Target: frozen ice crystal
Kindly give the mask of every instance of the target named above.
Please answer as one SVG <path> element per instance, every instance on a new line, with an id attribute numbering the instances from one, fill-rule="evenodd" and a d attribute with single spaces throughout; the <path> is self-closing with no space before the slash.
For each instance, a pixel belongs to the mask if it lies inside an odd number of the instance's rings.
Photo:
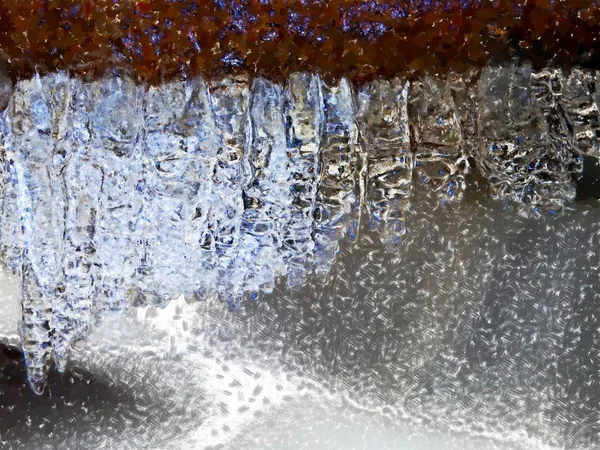
<path id="1" fill-rule="evenodd" d="M 12 109 L 10 117 L 13 134 L 9 152 L 17 178 L 17 214 L 22 234 L 21 269 L 22 313 L 21 334 L 30 383 L 35 392 L 43 392 L 52 349 L 53 330 L 60 329 L 58 316 L 55 311 L 64 305 L 64 281 L 62 275 L 64 212 L 64 187 L 60 175 L 64 166 L 65 154 L 64 143 L 67 125 L 68 95 L 69 78 L 62 73 L 41 78 L 37 77 L 17 84 L 12 100 Z"/>
<path id="2" fill-rule="evenodd" d="M 67 109 L 64 114 L 70 126 L 62 141 L 65 161 L 61 172 L 62 192 L 64 200 L 63 246 L 64 252 L 62 264 L 63 272 L 63 291 L 52 309 L 53 350 L 58 369 L 63 370 L 66 364 L 71 343 L 86 336 L 92 319 L 92 302 L 96 295 L 94 283 L 98 277 L 94 243 L 100 191 L 102 184 L 102 171 L 91 161 L 90 146 L 89 117 L 87 113 L 90 105 L 88 96 L 89 92 L 77 78 L 65 81 L 64 89 L 68 97 Z"/>
<path id="3" fill-rule="evenodd" d="M 414 126 L 415 152 L 415 170 L 418 180 L 437 191 L 442 202 L 462 197 L 465 187 L 465 181 L 464 176 L 468 168 L 467 156 L 464 151 L 460 120 L 456 110 L 452 93 L 451 84 L 439 78 L 426 76 L 411 85 L 410 101 L 411 122 Z"/>
<path id="4" fill-rule="evenodd" d="M 575 192 L 564 154 L 569 149 L 559 145 L 550 137 L 547 123 L 536 100 L 532 86 L 532 73 L 530 64 L 519 65 L 513 63 L 504 66 L 484 68 L 479 83 L 479 135 L 480 144 L 475 157 L 489 179 L 494 198 L 512 200 L 518 207 L 518 212 L 523 215 L 537 215 L 543 210 L 555 212 L 563 207 L 565 203 L 574 198 Z"/>
<path id="5" fill-rule="evenodd" d="M 0 252 L 3 256 L 3 264 L 11 273 L 17 273 L 21 264 L 21 258 L 22 236 L 17 210 L 18 206 L 17 199 L 17 190 L 18 184 L 14 158 L 12 158 L 10 139 L 10 135 L 5 133 L 5 140 L 3 158 L 3 174 L 2 172 L 3 183 L 2 217 L 0 221 Z"/>
<path id="6" fill-rule="evenodd" d="M 129 77 L 111 74 L 90 83 L 61 73 L 19 81 L 13 91 L 10 81 L 0 76 L 0 249 L 5 267 L 21 277 L 23 347 L 32 389 L 41 394 L 51 362 L 64 371 L 73 344 L 85 337 L 105 313 L 143 304 L 163 306 L 176 297 L 218 297 L 235 309 L 241 302 L 273 291 L 278 279 L 286 279 L 288 287 L 299 288 L 313 272 L 323 279 L 329 275 L 344 237 L 355 241 L 363 221 L 373 227 L 388 250 L 402 251 L 413 190 L 413 176 L 435 204 L 461 200 L 471 156 L 489 181 L 494 197 L 515 205 L 520 215 L 533 216 L 567 207 L 575 195 L 573 177 L 581 171 L 582 154 L 596 155 L 597 81 L 592 72 L 575 69 L 568 74 L 556 68 L 533 72 L 530 65 L 513 63 L 485 68 L 478 80 L 475 73 L 451 74 L 445 79 L 425 76 L 415 81 L 377 79 L 356 89 L 345 78 L 329 84 L 313 73 L 294 73 L 283 85 L 262 78 L 228 77 L 207 82 L 201 78 L 152 86 L 138 85 Z"/>
<path id="7" fill-rule="evenodd" d="M 242 168 L 243 156 L 248 144 L 249 120 L 248 108 L 249 96 L 249 81 L 244 78 L 226 78 L 212 83 L 211 87 L 212 103 L 219 142 L 213 185 L 213 194 L 218 205 L 211 218 L 217 261 L 219 279 L 223 282 L 218 284 L 219 295 L 233 306 L 239 304 L 243 296 L 242 285 L 245 274 L 235 270 L 235 265 L 239 243 L 242 214 L 244 210 L 242 191 L 243 170 Z"/>
<path id="8" fill-rule="evenodd" d="M 3 258 L 4 242 L 3 234 L 4 228 L 4 209 L 11 207 L 10 203 L 15 203 L 8 199 L 10 195 L 5 195 L 5 185 L 10 172 L 8 169 L 8 161 L 6 157 L 6 149 L 8 134 L 6 115 L 8 103 L 9 103 L 12 91 L 12 84 L 9 78 L 0 71 L 0 264 L 4 263 L 5 258 Z M 5 206 L 5 197 L 7 203 Z"/>
<path id="9" fill-rule="evenodd" d="M 600 156 L 600 114 L 597 95 L 596 94 L 597 89 L 593 73 L 582 69 L 574 68 L 565 78 L 561 77 L 562 87 L 561 103 L 566 113 L 567 119 L 572 130 L 573 136 L 573 144 L 581 153 L 588 154 L 595 156 Z"/>
<path id="10" fill-rule="evenodd" d="M 381 233 L 382 241 L 391 245 L 396 244 L 407 231 L 405 223 L 412 193 L 413 154 L 410 145 L 408 110 L 408 100 L 409 82 L 400 79 L 386 80 L 378 79 L 363 87 L 358 93 L 359 111 L 364 149 L 366 155 L 367 171 L 366 202 L 372 227 Z"/>
<path id="11" fill-rule="evenodd" d="M 141 277 L 139 299 L 148 303 L 161 304 L 182 294 L 191 295 L 203 283 L 211 282 L 208 275 L 214 269 L 214 263 L 209 256 L 211 239 L 207 238 L 211 206 L 212 175 L 214 171 L 217 142 L 214 135 L 214 121 L 207 87 L 202 78 L 181 83 L 172 83 L 150 88 L 145 97 L 144 110 L 145 135 L 143 142 L 143 181 L 139 187 L 143 197 L 141 234 L 144 241 L 144 251 L 138 271 Z"/>
<path id="12" fill-rule="evenodd" d="M 111 76 L 92 83 L 90 87 L 91 108 L 90 119 L 93 160 L 102 170 L 102 188 L 100 193 L 96 237 L 96 255 L 100 268 L 99 283 L 97 295 L 105 300 L 102 306 L 110 310 L 121 310 L 130 300 L 132 284 L 137 275 L 137 270 L 143 257 L 142 230 L 141 226 L 143 202 L 142 194 L 143 190 L 142 153 L 140 138 L 142 130 L 141 110 L 142 100 L 142 88 L 138 86 L 129 78 Z"/>
<path id="13" fill-rule="evenodd" d="M 316 184 L 319 175 L 318 156 L 323 118 L 323 105 L 320 79 L 316 74 L 296 73 L 291 75 L 287 81 L 284 95 L 284 109 L 288 156 L 289 160 L 288 174 L 291 184 L 290 188 L 292 195 L 292 209 L 283 239 L 284 257 L 287 264 L 287 279 L 289 287 L 299 287 L 305 280 L 308 273 L 307 266 L 311 264 L 314 245 L 312 238 L 314 213 L 316 197 Z"/>
<path id="14" fill-rule="evenodd" d="M 532 72 L 532 84 L 533 92 L 539 108 L 547 123 L 551 141 L 556 145 L 557 156 L 563 158 L 569 167 L 570 172 L 577 174 L 582 171 L 582 156 L 577 150 L 573 143 L 568 119 L 562 106 L 564 77 L 562 70 L 549 68 L 536 72 Z"/>
<path id="15" fill-rule="evenodd" d="M 12 91 L 12 82 L 0 71 L 0 249 L 1 263 L 11 272 L 16 273 L 20 265 L 20 228 L 16 210 L 17 206 L 16 197 L 17 193 L 16 174 L 14 164 L 9 150 L 10 142 L 10 134 L 8 120 L 8 108 Z"/>
<path id="16" fill-rule="evenodd" d="M 238 264 L 240 269 L 246 272 L 245 289 L 254 298 L 260 292 L 270 293 L 273 289 L 276 277 L 283 273 L 283 260 L 280 252 L 285 226 L 290 220 L 291 205 L 290 184 L 288 180 L 288 165 L 283 114 L 283 92 L 280 86 L 262 78 L 258 78 L 252 83 L 250 110 L 251 124 L 249 145 L 244 158 L 245 166 L 245 175 L 243 195 L 244 205 L 241 228 L 242 233 Z"/>
<path id="17" fill-rule="evenodd" d="M 338 251 L 339 246 L 338 241 L 347 234 L 351 240 L 356 239 L 360 217 L 360 183 L 358 130 L 356 122 L 356 102 L 353 89 L 347 79 L 343 78 L 334 86 L 323 85 L 323 127 L 320 152 L 320 177 L 316 195 L 314 245 L 315 272 L 323 277 L 327 275 Z"/>
<path id="18" fill-rule="evenodd" d="M 446 81 L 450 90 L 452 97 L 456 114 L 460 123 L 463 143 L 463 147 L 468 155 L 472 155 L 476 140 L 477 128 L 477 103 L 478 99 L 477 90 L 477 80 L 478 72 L 473 69 L 465 73 L 450 72 L 447 77 Z"/>

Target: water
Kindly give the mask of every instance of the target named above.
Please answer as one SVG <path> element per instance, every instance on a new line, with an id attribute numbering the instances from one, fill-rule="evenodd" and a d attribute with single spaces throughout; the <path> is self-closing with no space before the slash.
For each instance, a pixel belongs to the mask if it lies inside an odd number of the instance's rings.
<path id="1" fill-rule="evenodd" d="M 344 239 L 366 243 L 366 266 L 355 276 L 363 282 L 386 275 L 396 263 L 386 266 L 368 243 L 378 241 L 401 261 L 407 251 L 433 255 L 419 267 L 398 266 L 396 291 L 417 299 L 434 288 L 428 284 L 443 279 L 443 245 L 452 253 L 459 240 L 475 254 L 497 244 L 493 223 L 481 231 L 489 240 L 480 249 L 462 240 L 468 231 L 452 240 L 443 230 L 457 225 L 469 196 L 468 178 L 472 162 L 488 181 L 492 196 L 507 215 L 553 221 L 552 216 L 572 207 L 582 156 L 596 154 L 598 109 L 594 76 L 586 72 L 533 71 L 528 64 L 513 64 L 485 68 L 480 76 L 451 74 L 446 80 L 424 77 L 416 81 L 378 79 L 356 89 L 344 79 L 328 87 L 315 74 L 297 73 L 282 86 L 266 80 L 240 77 L 206 81 L 201 79 L 152 87 L 137 85 L 126 77 L 112 76 L 88 84 L 60 73 L 18 82 L 3 116 L 4 157 L 1 239 L 5 266 L 21 277 L 22 312 L 21 335 L 30 385 L 35 392 L 43 393 L 51 362 L 64 371 L 73 343 L 86 337 L 106 313 L 146 304 L 163 306 L 183 293 L 189 298 L 218 297 L 232 308 L 271 294 L 280 279 L 286 280 L 289 292 L 302 291 L 314 274 L 327 281 Z M 458 212 L 454 222 L 424 223 L 427 201 L 431 211 Z M 345 280 L 371 301 L 381 292 L 376 285 L 361 288 Z M 341 332 L 350 349 L 359 345 L 358 336 Z M 427 313 L 411 305 L 400 320 Z M 354 300 L 342 309 L 356 315 L 361 307 Z M 424 286 L 413 292 L 404 284 L 413 278 Z M 485 286 L 486 280 L 466 277 L 467 285 Z M 451 295 L 453 277 L 439 291 Z M 451 270 L 462 272 L 465 268 L 451 258 Z M 434 329 L 430 337 L 432 348 L 440 337 Z M 411 364 L 425 355 L 412 355 L 405 362 Z M 437 238 L 442 247 L 436 252 L 431 248 Z"/>

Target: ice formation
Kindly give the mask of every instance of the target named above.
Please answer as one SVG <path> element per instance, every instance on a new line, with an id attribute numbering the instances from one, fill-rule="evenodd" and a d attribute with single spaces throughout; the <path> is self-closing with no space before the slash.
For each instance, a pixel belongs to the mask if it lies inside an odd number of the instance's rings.
<path id="1" fill-rule="evenodd" d="M 485 68 L 481 74 L 451 74 L 444 79 L 427 76 L 416 79 L 377 79 L 356 89 L 345 78 L 328 85 L 317 74 L 295 73 L 283 85 L 261 78 L 231 77 L 209 81 L 199 78 L 148 87 L 116 74 L 89 83 L 60 72 L 17 82 L 13 90 L 7 78 L 0 79 L 2 159 L 0 241 L 4 265 L 21 276 L 22 316 L 21 334 L 30 383 L 35 392 L 43 393 L 51 360 L 63 370 L 72 344 L 83 338 L 107 310 L 120 310 L 134 303 L 160 305 L 182 294 L 189 296 L 217 295 L 234 308 L 245 298 L 254 299 L 271 292 L 278 278 L 286 278 L 290 288 L 301 286 L 311 273 L 326 278 L 343 238 L 356 239 L 362 221 L 378 231 L 381 241 L 393 249 L 410 227 L 411 198 L 417 185 L 435 192 L 441 206 L 462 199 L 472 162 L 489 181 L 493 197 L 514 205 L 520 215 L 531 216 L 556 212 L 569 204 L 575 196 L 574 178 L 581 169 L 582 156 L 600 154 L 597 76 L 583 69 L 534 71 L 526 62 Z"/>

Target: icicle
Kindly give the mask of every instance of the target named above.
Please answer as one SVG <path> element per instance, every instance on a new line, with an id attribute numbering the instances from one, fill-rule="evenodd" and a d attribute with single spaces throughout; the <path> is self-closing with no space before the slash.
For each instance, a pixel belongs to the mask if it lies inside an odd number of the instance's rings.
<path id="1" fill-rule="evenodd" d="M 242 222 L 242 238 L 238 264 L 242 271 L 246 270 L 245 290 L 251 293 L 251 298 L 255 298 L 260 290 L 267 293 L 272 292 L 276 276 L 281 275 L 283 271 L 283 263 L 279 249 L 281 245 L 285 224 L 289 221 L 291 201 L 288 178 L 285 134 L 283 118 L 283 96 L 281 87 L 262 78 L 253 81 L 250 104 L 251 136 L 248 150 L 245 156 L 245 178 L 243 195 L 245 207 Z"/>
<path id="2" fill-rule="evenodd" d="M 241 302 L 243 295 L 241 289 L 245 275 L 232 270 L 235 262 L 239 244 L 241 219 L 243 213 L 242 184 L 243 177 L 242 162 L 247 145 L 249 88 L 247 78 L 226 78 L 212 83 L 210 87 L 215 122 L 219 137 L 219 146 L 213 184 L 213 196 L 218 205 L 214 208 L 211 218 L 216 253 L 218 257 L 219 295 L 234 308 Z"/>
<path id="3" fill-rule="evenodd" d="M 294 73 L 288 78 L 285 90 L 284 112 L 286 128 L 287 148 L 289 160 L 288 171 L 293 199 L 292 211 L 283 242 L 285 259 L 287 263 L 287 276 L 288 286 L 292 288 L 299 287 L 305 280 L 311 267 L 314 244 L 312 239 L 314 210 L 316 198 L 317 183 L 319 179 L 318 152 L 320 146 L 323 115 L 323 105 L 320 78 L 316 75 L 307 73 Z"/>
<path id="4" fill-rule="evenodd" d="M 593 75 L 591 72 L 576 68 L 571 71 L 569 75 L 562 80 L 562 90 L 561 103 L 566 113 L 567 118 L 573 131 L 573 142 L 575 147 L 583 154 L 588 154 L 592 156 L 600 156 L 600 115 L 599 106 L 596 102 L 594 96 L 596 89 Z"/>
<path id="5" fill-rule="evenodd" d="M 531 67 L 527 64 L 519 66 L 512 64 L 507 66 L 484 69 L 480 81 L 479 126 L 481 144 L 476 156 L 491 184 L 493 196 L 498 199 L 507 199 L 517 205 L 518 212 L 522 215 L 538 215 L 543 209 L 553 213 L 574 197 L 574 188 L 570 183 L 568 169 L 560 155 L 561 151 L 549 137 L 548 126 L 533 96 L 531 82 Z"/>
<path id="6" fill-rule="evenodd" d="M 75 341 L 82 339 L 89 333 L 94 317 L 92 301 L 95 295 L 95 289 L 99 274 L 96 258 L 96 235 L 100 193 L 102 185 L 102 171 L 93 159 L 90 143 L 89 117 L 90 103 L 88 86 L 76 78 L 69 83 L 70 99 L 68 118 L 70 128 L 65 140 L 66 163 L 62 178 L 66 198 L 63 269 L 65 289 L 62 300 L 63 304 L 54 308 L 52 325 L 54 332 L 53 336 L 54 356 L 59 370 L 64 370 L 71 344 Z"/>
<path id="7" fill-rule="evenodd" d="M 99 204 L 98 227 L 96 233 L 96 254 L 100 268 L 100 282 L 96 293 L 101 309 L 116 310 L 124 308 L 131 300 L 131 289 L 141 263 L 143 245 L 140 224 L 142 205 L 143 180 L 140 138 L 142 121 L 141 107 L 142 89 L 134 84 L 131 79 L 110 76 L 91 84 L 90 91 L 91 103 L 90 122 L 92 137 L 92 159 L 101 168 L 103 181 Z"/>
<path id="8" fill-rule="evenodd" d="M 144 167 L 142 233 L 145 245 L 142 259 L 140 287 L 142 298 L 155 304 L 163 304 L 185 292 L 189 295 L 200 283 L 209 281 L 197 273 L 202 268 L 200 240 L 210 206 L 210 180 L 216 148 L 214 140 L 214 123 L 208 101 L 207 89 L 203 80 L 198 79 L 183 83 L 172 83 L 150 88 L 146 96 L 145 110 Z M 194 271 L 193 260 L 197 265 Z M 207 124 L 210 130 L 204 130 Z"/>
<path id="9" fill-rule="evenodd" d="M 64 141 L 67 130 L 67 114 L 69 99 L 68 78 L 63 73 L 42 78 L 38 77 L 18 83 L 15 91 L 10 119 L 13 136 L 11 158 L 14 162 L 17 184 L 17 210 L 23 235 L 21 283 L 22 311 L 21 332 L 30 385 L 37 394 L 42 393 L 46 384 L 46 373 L 51 357 L 51 330 L 58 317 L 52 312 L 60 310 L 64 303 L 63 255 L 64 213 L 64 188 L 59 174 L 63 167 L 65 154 Z"/>
<path id="10" fill-rule="evenodd" d="M 426 76 L 413 84 L 410 94 L 410 102 L 411 122 L 414 126 L 415 156 L 415 171 L 418 180 L 437 192 L 442 203 L 461 198 L 465 189 L 465 175 L 468 171 L 468 165 L 467 156 L 464 149 L 460 122 L 453 99 L 450 84 L 441 79 Z"/>
<path id="11" fill-rule="evenodd" d="M 376 80 L 362 87 L 359 93 L 359 114 L 362 128 L 361 132 L 367 157 L 367 174 L 366 199 L 371 227 L 379 231 L 383 243 L 390 245 L 397 244 L 407 231 L 405 220 L 412 194 L 412 180 L 413 156 L 410 150 L 410 141 L 407 105 L 408 89 L 408 82 L 399 79 L 389 80 Z"/>
<path id="12" fill-rule="evenodd" d="M 346 235 L 352 240 L 356 239 L 360 217 L 360 189 L 358 164 L 359 164 L 358 132 L 355 113 L 356 106 L 353 90 L 347 79 L 343 78 L 334 86 L 323 85 L 324 121 L 320 152 L 320 176 L 316 198 L 314 239 L 315 243 L 315 272 L 321 276 L 326 276 L 329 272 L 339 248 L 338 241 Z"/>
<path id="13" fill-rule="evenodd" d="M 4 266 L 7 259 L 4 254 L 5 245 L 9 243 L 3 237 L 5 230 L 5 221 L 11 222 L 10 218 L 5 219 L 5 208 L 7 213 L 11 208 L 14 201 L 14 188 L 12 189 L 13 195 L 11 195 L 10 171 L 9 162 L 7 158 L 7 147 L 10 134 L 7 121 L 7 108 L 9 104 L 12 92 L 12 84 L 10 80 L 4 73 L 0 72 L 0 265 Z M 8 192 L 5 187 L 8 183 Z"/>
<path id="14" fill-rule="evenodd" d="M 558 69 L 544 69 L 540 71 L 532 73 L 532 89 L 538 106 L 548 126 L 548 131 L 551 139 L 556 147 L 557 156 L 564 158 L 566 164 L 570 173 L 580 174 L 583 169 L 583 158 L 573 144 L 569 127 L 568 120 L 561 105 L 564 79 L 562 70 Z M 568 183 L 569 179 L 563 182 Z M 567 173 L 567 177 L 571 176 Z"/>

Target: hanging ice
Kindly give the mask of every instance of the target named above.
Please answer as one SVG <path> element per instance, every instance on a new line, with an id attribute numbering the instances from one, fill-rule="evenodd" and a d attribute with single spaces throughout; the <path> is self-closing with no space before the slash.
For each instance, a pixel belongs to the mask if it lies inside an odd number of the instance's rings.
<path id="1" fill-rule="evenodd" d="M 64 139 L 65 161 L 61 179 L 64 187 L 64 257 L 62 265 L 64 276 L 64 292 L 62 297 L 58 297 L 61 303 L 54 306 L 52 327 L 55 332 L 53 336 L 54 358 L 59 369 L 64 369 L 68 357 L 69 347 L 72 342 L 85 336 L 90 328 L 94 307 L 102 308 L 102 302 L 92 303 L 98 294 L 97 287 L 100 273 L 96 257 L 96 236 L 100 194 L 103 182 L 103 173 L 98 163 L 93 159 L 88 111 L 91 104 L 88 91 L 78 78 L 66 81 L 64 87 L 68 97 L 66 119 L 70 125 Z"/>
<path id="2" fill-rule="evenodd" d="M 408 111 L 408 100 L 409 84 L 406 80 L 395 79 L 390 81 L 384 80 L 376 80 L 362 88 L 359 93 L 359 115 L 362 126 L 361 131 L 367 157 L 367 175 L 366 198 L 370 221 L 373 227 L 381 233 L 382 241 L 388 244 L 396 244 L 407 231 L 406 224 L 406 215 L 409 208 L 412 189 L 413 154 L 410 147 Z"/>
<path id="3" fill-rule="evenodd" d="M 392 250 L 407 231 L 414 176 L 451 208 L 451 200 L 460 202 L 470 157 L 488 178 L 495 197 L 516 205 L 520 214 L 533 215 L 560 210 L 574 198 L 573 175 L 580 173 L 582 156 L 598 154 L 598 77 L 577 68 L 569 74 L 555 68 L 534 72 L 528 64 L 512 64 L 485 68 L 477 81 L 475 74 L 451 74 L 444 80 L 425 75 L 416 81 L 376 79 L 357 90 L 345 79 L 329 84 L 309 72 L 293 74 L 283 85 L 261 78 L 230 77 L 206 82 L 200 78 L 148 87 L 114 74 L 89 83 L 60 73 L 19 81 L 12 94 L 9 79 L 0 76 L 0 247 L 4 266 L 21 277 L 23 317 L 21 331 L 30 384 L 38 394 L 44 390 L 47 371 L 54 359 L 58 369 L 64 369 L 72 343 L 84 338 L 105 312 L 143 303 L 162 305 L 181 294 L 204 297 L 215 294 L 235 308 L 245 298 L 271 292 L 278 279 L 286 279 L 289 287 L 299 287 L 312 272 L 325 277 L 332 268 L 342 237 L 357 238 L 363 214 Z"/>
<path id="4" fill-rule="evenodd" d="M 324 103 L 323 124 L 320 153 L 320 178 L 316 195 L 314 235 L 315 247 L 314 251 L 315 271 L 322 276 L 327 275 L 334 260 L 339 247 L 338 241 L 347 234 L 353 240 L 357 236 L 360 217 L 359 145 L 355 111 L 356 107 L 352 85 L 345 79 L 341 79 L 336 86 L 322 86 Z"/>
<path id="5" fill-rule="evenodd" d="M 252 84 L 250 109 L 251 125 L 249 145 L 244 159 L 245 165 L 244 188 L 243 192 L 244 210 L 242 217 L 242 226 L 241 249 L 238 255 L 238 269 L 245 273 L 244 287 L 253 300 L 261 291 L 267 293 L 272 292 L 276 277 L 284 272 L 283 255 L 277 250 L 281 248 L 285 226 L 290 220 L 291 205 L 290 186 L 288 179 L 286 146 L 283 113 L 283 94 L 281 86 L 259 77 Z"/>
<path id="6" fill-rule="evenodd" d="M 582 157 L 581 153 L 574 144 L 570 130 L 568 115 L 565 107 L 568 100 L 563 98 L 564 91 L 563 86 L 565 81 L 562 70 L 558 69 L 545 69 L 536 73 L 532 73 L 532 89 L 539 108 L 548 126 L 549 137 L 556 148 L 556 155 L 564 160 L 564 162 L 568 167 L 569 172 L 579 174 L 582 170 Z M 568 179 L 563 181 L 568 183 Z"/>
<path id="7" fill-rule="evenodd" d="M 414 125 L 415 153 L 415 170 L 418 180 L 427 185 L 439 193 L 442 202 L 462 197 L 465 187 L 465 175 L 468 171 L 467 155 L 464 150 L 461 126 L 452 95 L 452 85 L 443 80 L 427 76 L 412 85 L 410 100 L 411 121 Z"/>
<path id="8" fill-rule="evenodd" d="M 573 144 L 579 152 L 596 156 L 600 156 L 600 113 L 599 109 L 597 92 L 594 76 L 591 72 L 575 68 L 566 77 L 561 73 L 558 79 L 562 85 L 562 91 L 561 102 L 573 134 Z"/>
<path id="9" fill-rule="evenodd" d="M 207 87 L 202 78 L 181 83 L 171 83 L 149 88 L 145 98 L 144 109 L 145 135 L 143 141 L 143 174 L 141 183 L 137 188 L 144 199 L 141 216 L 141 236 L 143 240 L 143 254 L 138 272 L 140 277 L 140 301 L 161 304 L 183 293 L 190 295 L 205 283 L 214 283 L 214 258 L 209 257 L 213 239 L 209 236 L 209 219 L 212 209 L 212 178 L 218 146 L 214 133 L 214 121 Z"/>
<path id="10" fill-rule="evenodd" d="M 211 84 L 212 100 L 212 107 L 214 111 L 218 144 L 217 159 L 214 173 L 213 192 L 214 200 L 219 203 L 211 215 L 211 228 L 214 234 L 215 250 L 217 258 L 218 278 L 223 283 L 218 283 L 219 296 L 233 306 L 240 304 L 243 294 L 242 288 L 245 274 L 235 270 L 240 237 L 240 229 L 244 207 L 242 192 L 243 175 L 242 164 L 244 153 L 248 144 L 249 118 L 248 112 L 249 90 L 248 79 L 225 79 Z"/>
<path id="11" fill-rule="evenodd" d="M 287 266 L 288 286 L 297 288 L 305 279 L 308 272 L 307 266 L 311 264 L 314 245 L 312 238 L 314 213 L 319 166 L 318 161 L 323 113 L 323 108 L 320 78 L 314 74 L 298 73 L 290 76 L 286 84 L 284 110 L 286 125 L 287 151 L 289 160 L 288 171 L 292 196 L 292 209 L 283 240 L 284 256 Z"/>
<path id="12" fill-rule="evenodd" d="M 7 154 L 8 139 L 10 134 L 7 121 L 7 109 L 10 99 L 12 91 L 12 84 L 9 78 L 0 71 L 0 256 L 3 256 L 1 263 L 9 268 L 10 272 L 15 272 L 18 268 L 19 259 L 14 246 L 17 241 L 17 221 L 11 218 L 16 217 L 16 176 L 13 165 L 10 161 L 10 157 Z"/>
<path id="13" fill-rule="evenodd" d="M 548 125 L 540 111 L 532 91 L 531 79 L 533 75 L 529 64 L 519 65 L 512 64 L 505 66 L 484 69 L 479 82 L 479 122 L 480 144 L 475 157 L 489 179 L 494 197 L 500 199 L 510 199 L 519 206 L 519 212 L 524 215 L 538 214 L 543 210 L 554 212 L 562 207 L 565 202 L 574 198 L 575 191 L 570 179 L 569 168 L 565 161 L 564 152 L 568 150 L 557 145 L 549 136 Z"/>
<path id="14" fill-rule="evenodd" d="M 93 83 L 90 87 L 91 92 L 90 125 L 93 160 L 102 170 L 103 182 L 99 200 L 100 211 L 97 218 L 96 247 L 96 254 L 100 268 L 98 295 L 105 300 L 105 307 L 109 309 L 121 309 L 130 299 L 132 284 L 138 275 L 137 269 L 143 256 L 143 248 L 141 235 L 142 189 L 143 184 L 141 135 L 142 131 L 141 111 L 142 101 L 142 90 L 127 78 L 110 77 Z"/>
<path id="15" fill-rule="evenodd" d="M 32 388 L 38 393 L 44 389 L 45 374 L 48 368 L 52 349 L 51 344 L 55 339 L 53 330 L 61 330 L 63 318 L 59 311 L 65 303 L 65 286 L 63 272 L 64 243 L 63 239 L 65 198 L 63 182 L 60 175 L 64 167 L 65 159 L 68 150 L 65 144 L 67 128 L 67 112 L 69 104 L 69 79 L 63 74 L 48 76 L 43 81 L 38 77 L 18 84 L 13 95 L 10 119 L 13 132 L 12 141 L 7 147 L 7 155 L 12 162 L 16 176 L 16 211 L 22 234 L 21 267 L 22 314 L 21 335 Z"/>

